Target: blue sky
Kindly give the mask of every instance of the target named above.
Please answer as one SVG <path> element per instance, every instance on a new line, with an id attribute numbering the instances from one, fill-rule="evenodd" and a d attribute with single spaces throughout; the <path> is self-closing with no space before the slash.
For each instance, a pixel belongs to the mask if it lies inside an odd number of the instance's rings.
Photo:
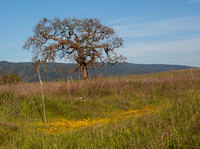
<path id="1" fill-rule="evenodd" d="M 127 57 L 127 62 L 145 64 L 173 64 L 195 66 L 200 67 L 200 0 L 33 0 L 0 0 L 0 53 L 0 61 L 4 60 L 14 62 L 29 62 L 32 58 L 32 52 L 23 51 L 22 47 L 25 41 L 29 36 L 33 35 L 32 31 L 35 25 L 44 17 L 51 19 L 50 18 L 58 17 L 62 19 L 66 17 L 87 18 L 99 18 L 102 24 L 112 27 L 120 37 L 124 38 L 124 48 L 117 50 L 119 54 L 120 52 Z"/>

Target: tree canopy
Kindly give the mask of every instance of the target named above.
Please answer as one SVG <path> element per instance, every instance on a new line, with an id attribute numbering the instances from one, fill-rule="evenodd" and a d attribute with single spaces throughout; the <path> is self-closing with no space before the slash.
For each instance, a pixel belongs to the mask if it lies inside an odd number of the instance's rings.
<path id="1" fill-rule="evenodd" d="M 60 20 L 59 18 L 49 19 L 44 18 L 35 26 L 33 31 L 34 35 L 29 37 L 25 42 L 23 47 L 26 51 L 31 49 L 34 55 L 33 58 L 33 62 L 39 60 L 43 62 L 54 62 L 59 59 L 64 59 L 68 61 L 76 62 L 77 66 L 74 70 L 69 72 L 74 72 L 80 70 L 81 74 L 84 79 L 88 79 L 88 69 L 96 66 L 100 63 L 102 64 L 107 63 L 111 63 L 111 64 L 125 61 L 125 57 L 116 53 L 114 49 L 120 48 L 123 44 L 123 39 L 117 36 L 112 28 L 105 26 L 100 23 L 99 19 L 95 18 L 75 19 L 77 18 L 67 18 Z"/>

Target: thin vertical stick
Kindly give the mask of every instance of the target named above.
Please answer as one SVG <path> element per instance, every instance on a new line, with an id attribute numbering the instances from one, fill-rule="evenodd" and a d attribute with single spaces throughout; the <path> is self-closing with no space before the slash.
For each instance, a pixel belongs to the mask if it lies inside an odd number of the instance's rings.
<path id="1" fill-rule="evenodd" d="M 193 80 L 195 80 L 195 78 L 193 74 L 192 69 L 190 67 L 190 72 Z"/>
<path id="2" fill-rule="evenodd" d="M 46 115 L 45 102 L 44 96 L 43 85 L 40 74 L 39 70 L 38 66 L 39 67 L 38 65 L 37 70 L 39 79 L 41 87 L 42 94 L 43 104 L 44 120 L 45 124 L 47 123 L 46 119 Z"/>
<path id="3" fill-rule="evenodd" d="M 74 87 L 74 81 L 71 74 L 70 75 L 71 81 Z"/>
<path id="4" fill-rule="evenodd" d="M 69 86 L 69 75 L 68 78 L 68 95 L 70 93 Z"/>

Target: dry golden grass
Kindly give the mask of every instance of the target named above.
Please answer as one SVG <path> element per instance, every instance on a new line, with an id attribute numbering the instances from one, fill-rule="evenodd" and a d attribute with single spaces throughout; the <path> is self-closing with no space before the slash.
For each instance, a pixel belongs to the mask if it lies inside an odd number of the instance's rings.
<path id="1" fill-rule="evenodd" d="M 22 83 L 14 85 L 0 85 L 0 145 L 4 148 L 200 148 L 200 130 L 200 68 L 193 69 L 165 72 L 157 74 L 151 74 L 110 78 L 100 78 L 85 80 L 76 80 L 67 82 L 44 82 L 44 91 L 46 103 L 47 115 L 47 127 L 42 122 L 42 110 L 40 87 L 40 83 Z M 82 97 L 86 100 L 76 100 Z M 155 107 L 163 107 L 158 109 L 157 113 Z M 14 125 L 18 129 L 12 129 Z"/>
<path id="2" fill-rule="evenodd" d="M 200 70 L 199 68 L 193 69 L 174 71 L 164 72 L 159 74 L 155 74 L 139 75 L 123 77 L 118 77 L 121 79 L 115 78 L 99 78 L 80 81 L 76 81 L 71 80 L 68 85 L 68 82 L 44 82 L 44 92 L 46 96 L 50 96 L 62 93 L 67 95 L 72 94 L 72 95 L 78 91 L 82 89 L 89 91 L 93 90 L 97 90 L 105 88 L 106 89 L 112 89 L 118 91 L 122 89 L 126 89 L 130 88 L 130 86 L 126 86 L 126 84 L 133 84 L 133 85 L 136 89 L 139 87 L 153 87 L 159 84 L 159 86 L 163 86 L 167 85 L 174 86 L 178 83 L 183 83 L 188 82 L 191 84 L 196 81 L 200 81 Z M 18 83 L 20 84 L 12 85 L 0 85 L 0 90 L 10 92 L 21 95 L 35 96 L 40 94 L 41 90 L 40 89 L 40 84 L 38 83 Z"/>

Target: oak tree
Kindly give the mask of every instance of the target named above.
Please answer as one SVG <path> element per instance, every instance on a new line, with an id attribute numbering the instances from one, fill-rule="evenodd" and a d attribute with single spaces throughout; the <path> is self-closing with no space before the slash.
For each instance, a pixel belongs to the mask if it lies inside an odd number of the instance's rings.
<path id="1" fill-rule="evenodd" d="M 32 50 L 33 54 L 33 61 L 39 60 L 45 63 L 50 62 L 54 62 L 59 59 L 64 59 L 67 61 L 71 60 L 77 63 L 77 67 L 72 71 L 77 72 L 79 69 L 84 80 L 88 78 L 88 69 L 96 66 L 99 64 L 109 63 L 111 64 L 115 63 L 122 62 L 126 59 L 125 57 L 116 53 L 114 49 L 120 48 L 123 44 L 123 39 L 117 36 L 112 28 L 105 26 L 100 23 L 99 19 L 95 18 L 75 19 L 77 18 L 66 18 L 61 20 L 57 17 L 53 19 L 48 19 L 44 18 L 34 27 L 33 31 L 34 35 L 29 37 L 25 42 L 23 48 L 26 50 Z"/>

